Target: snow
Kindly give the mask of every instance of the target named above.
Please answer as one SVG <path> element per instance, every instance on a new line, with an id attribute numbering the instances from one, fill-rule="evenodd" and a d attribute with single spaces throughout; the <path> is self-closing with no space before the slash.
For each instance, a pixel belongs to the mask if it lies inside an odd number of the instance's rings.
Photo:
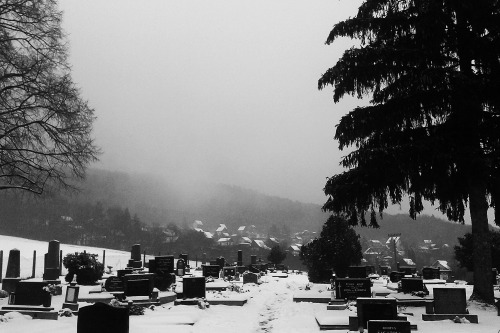
<path id="1" fill-rule="evenodd" d="M 307 275 L 289 274 L 287 278 L 277 278 L 270 275 L 262 277 L 260 285 L 252 284 L 240 285 L 243 292 L 228 291 L 219 293 L 220 297 L 245 296 L 249 301 L 243 306 L 213 305 L 203 310 L 196 306 L 174 305 L 170 303 L 152 309 L 147 309 L 144 316 L 130 316 L 130 333 L 151 333 L 172 331 L 178 333 L 199 333 L 204 332 L 233 333 L 258 332 L 297 333 L 316 332 L 320 331 L 315 319 L 315 314 L 324 313 L 326 309 L 326 303 L 292 302 L 293 295 L 299 293 L 330 293 L 328 285 L 308 283 Z M 404 313 L 413 324 L 417 324 L 419 333 L 436 332 L 445 333 L 466 332 L 471 333 L 496 332 L 500 331 L 500 317 L 498 317 L 496 308 L 469 302 L 468 307 L 471 314 L 478 314 L 479 324 L 462 323 L 458 324 L 451 321 L 425 322 L 421 320 L 421 314 L 425 312 L 425 307 L 400 307 L 399 311 Z M 77 333 L 77 317 L 61 317 L 57 320 L 33 320 L 17 313 L 9 313 L 0 319 L 0 332 L 5 333 Z M 47 251 L 47 242 L 39 242 L 10 237 L 0 236 L 0 249 L 4 250 L 4 254 L 14 247 L 21 250 L 21 255 L 30 253 L 34 250 L 41 254 Z M 106 250 L 106 256 L 116 257 L 124 266 L 130 255 L 128 252 Z M 86 252 L 103 253 L 101 248 L 75 247 L 68 245 L 60 245 L 64 252 L 88 250 Z M 345 311 L 327 311 L 330 316 L 346 316 L 346 311 L 355 316 L 355 306 Z M 54 296 L 52 305 L 56 310 L 61 308 L 64 296 Z M 471 286 L 448 284 L 447 287 L 465 287 L 469 296 L 472 290 Z M 82 286 L 80 293 L 85 294 L 96 287 Z M 7 303 L 7 299 L 0 299 L 0 307 Z M 194 322 L 194 325 L 182 325 L 187 322 Z M 87 303 L 80 303 L 80 307 L 90 305 Z M 433 286 L 427 285 L 431 293 Z M 32 271 L 30 262 L 28 270 Z M 442 287 L 442 284 L 434 286 Z"/>

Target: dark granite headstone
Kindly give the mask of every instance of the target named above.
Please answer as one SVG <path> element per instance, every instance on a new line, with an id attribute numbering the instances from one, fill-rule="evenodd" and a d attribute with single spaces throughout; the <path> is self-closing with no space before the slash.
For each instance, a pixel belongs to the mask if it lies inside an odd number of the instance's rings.
<path id="1" fill-rule="evenodd" d="M 20 250 L 16 249 L 12 249 L 11 251 L 10 249 L 8 260 L 5 277 L 8 278 L 19 278 L 20 276 Z"/>
<path id="2" fill-rule="evenodd" d="M 156 273 L 159 274 L 163 274 L 174 273 L 174 256 L 172 255 L 168 255 L 166 256 L 159 256 L 155 257 Z"/>
<path id="3" fill-rule="evenodd" d="M 220 270 L 221 270 L 226 266 L 226 262 L 224 257 L 220 257 L 216 259 L 217 265 L 218 265 Z"/>
<path id="4" fill-rule="evenodd" d="M 254 255 L 249 256 L 251 257 L 251 263 L 252 265 L 257 263 L 257 257 L 258 256 Z"/>
<path id="5" fill-rule="evenodd" d="M 79 309 L 77 324 L 77 333 L 129 333 L 129 308 L 127 307 L 121 308 L 108 305 L 103 303 L 98 302 L 93 305 L 83 307 Z"/>
<path id="6" fill-rule="evenodd" d="M 131 250 L 131 259 L 135 261 L 141 261 L 141 251 L 140 244 L 133 244 Z"/>
<path id="7" fill-rule="evenodd" d="M 55 280 L 59 279 L 60 273 L 60 242 L 56 240 L 51 240 L 48 245 L 48 252 L 45 257 L 45 264 L 43 276 L 43 280 Z"/>
<path id="8" fill-rule="evenodd" d="M 402 272 L 398 272 L 394 271 L 390 273 L 389 277 L 391 282 L 394 282 L 392 283 L 398 282 L 403 278 L 405 274 Z"/>
<path id="9" fill-rule="evenodd" d="M 467 314 L 466 305 L 466 293 L 465 288 L 433 288 L 434 302 L 434 314 Z"/>
<path id="10" fill-rule="evenodd" d="M 150 296 L 151 294 L 150 283 L 148 279 L 138 279 L 136 280 L 128 280 L 124 283 L 125 295 L 128 296 Z"/>
<path id="11" fill-rule="evenodd" d="M 357 302 L 357 307 L 358 327 L 360 326 L 367 329 L 367 324 L 369 320 L 397 320 L 397 299 L 381 298 L 358 298 L 356 304 Z"/>
<path id="12" fill-rule="evenodd" d="M 126 275 L 128 274 L 132 274 L 134 269 L 130 268 L 128 269 L 117 270 L 117 277 L 122 278 Z"/>
<path id="13" fill-rule="evenodd" d="M 243 284 L 252 283 L 258 284 L 259 275 L 254 273 L 244 273 L 243 276 Z"/>
<path id="14" fill-rule="evenodd" d="M 147 268 L 148 266 L 148 272 L 151 273 L 156 273 L 156 263 L 155 259 L 150 259 L 148 262 Z"/>
<path id="15" fill-rule="evenodd" d="M 243 266 L 243 252 L 242 250 L 238 250 L 237 255 L 237 266 Z"/>
<path id="16" fill-rule="evenodd" d="M 404 293 L 419 292 L 424 291 L 424 287 L 423 280 L 420 278 L 402 278 L 401 281 L 401 291 Z"/>
<path id="17" fill-rule="evenodd" d="M 111 292 L 124 291 L 124 287 L 122 279 L 115 276 L 111 276 L 107 278 L 105 282 L 104 287 L 107 290 L 105 291 Z"/>
<path id="18" fill-rule="evenodd" d="M 183 259 L 179 259 L 177 260 L 176 271 L 176 275 L 179 276 L 183 276 L 185 273 L 185 263 Z"/>
<path id="19" fill-rule="evenodd" d="M 219 277 L 220 267 L 217 265 L 202 265 L 202 274 L 204 277 L 208 277 L 210 276 L 214 278 L 218 278 Z"/>
<path id="20" fill-rule="evenodd" d="M 369 278 L 336 278 L 335 281 L 336 299 L 355 299 L 359 297 L 371 297 L 371 282 Z"/>
<path id="21" fill-rule="evenodd" d="M 14 301 L 14 305 L 33 305 L 37 306 L 42 305 L 46 302 L 48 296 L 50 299 L 50 293 L 42 289 L 50 284 L 45 281 L 35 281 L 23 280 L 18 282 L 15 293 Z M 48 305 L 50 307 L 50 301 Z"/>
<path id="22" fill-rule="evenodd" d="M 366 278 L 367 276 L 367 266 L 349 266 L 348 269 L 348 277 L 351 278 Z"/>
<path id="23" fill-rule="evenodd" d="M 183 297 L 188 298 L 204 298 L 206 295 L 205 282 L 205 278 L 203 277 L 184 277 L 183 282 Z"/>
<path id="24" fill-rule="evenodd" d="M 223 272 L 224 276 L 233 276 L 233 278 L 236 274 L 236 266 L 228 266 L 223 268 Z"/>
<path id="25" fill-rule="evenodd" d="M 188 254 L 179 254 L 179 258 L 184 260 L 185 265 L 188 266 L 189 266 L 189 258 Z"/>
<path id="26" fill-rule="evenodd" d="M 401 320 L 368 320 L 368 333 L 411 333 L 410 325 L 411 326 L 409 321 Z"/>
<path id="27" fill-rule="evenodd" d="M 424 267 L 422 270 L 422 276 L 424 280 L 435 279 L 440 279 L 440 269 L 438 266 L 437 268 L 431 267 Z"/>
<path id="28" fill-rule="evenodd" d="M 416 274 L 416 270 L 417 271 L 415 266 L 400 266 L 399 271 L 404 273 L 404 275 L 412 275 Z"/>
<path id="29" fill-rule="evenodd" d="M 245 266 L 236 266 L 236 270 L 239 274 L 243 274 L 247 269 L 247 267 Z"/>

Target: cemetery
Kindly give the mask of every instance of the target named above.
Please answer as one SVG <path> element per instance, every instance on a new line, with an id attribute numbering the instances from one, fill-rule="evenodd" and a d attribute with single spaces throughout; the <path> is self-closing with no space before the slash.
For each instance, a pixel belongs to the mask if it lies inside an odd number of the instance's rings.
<path id="1" fill-rule="evenodd" d="M 230 266 L 221 258 L 215 258 L 212 263 L 194 262 L 185 256 L 177 258 L 168 255 L 139 257 L 140 244 L 133 245 L 130 252 L 122 252 L 123 268 L 115 263 L 117 269 L 104 275 L 96 285 L 78 285 L 75 280 L 68 282 L 64 280 L 64 270 L 61 266 L 61 251 L 55 242 L 44 243 L 48 250 L 43 268 L 31 278 L 25 278 L 25 272 L 32 270 L 21 266 L 19 258 L 23 256 L 23 250 L 10 251 L 2 283 L 11 288 L 9 297 L 0 299 L 0 329 L 4 332 L 21 332 L 27 330 L 34 332 L 139 332 L 157 327 L 170 327 L 177 332 L 202 332 L 207 327 L 220 327 L 219 331 L 251 332 L 256 327 L 268 328 L 270 324 L 278 332 L 296 331 L 307 332 L 327 330 L 357 332 L 432 332 L 437 322 L 442 332 L 454 332 L 458 325 L 468 325 L 464 332 L 482 332 L 497 326 L 500 321 L 496 309 L 483 309 L 475 304 L 466 302 L 472 289 L 467 285 L 436 281 L 439 272 L 434 269 L 415 277 L 403 274 L 394 282 L 387 276 L 374 278 L 367 267 L 352 267 L 349 274 L 357 277 L 333 278 L 331 284 L 313 284 L 308 281 L 307 275 L 291 271 L 270 270 L 254 273 L 249 269 L 262 264 L 239 262 L 237 266 Z M 240 275 L 238 267 L 246 267 L 245 271 Z M 144 315 L 134 315 L 139 307 Z M 56 268 L 62 273 L 55 277 Z M 286 279 L 275 274 L 286 274 Z M 36 330 L 33 323 L 42 329 Z M 111 256 L 105 260 L 110 263 Z M 427 294 L 420 295 L 425 289 Z"/>

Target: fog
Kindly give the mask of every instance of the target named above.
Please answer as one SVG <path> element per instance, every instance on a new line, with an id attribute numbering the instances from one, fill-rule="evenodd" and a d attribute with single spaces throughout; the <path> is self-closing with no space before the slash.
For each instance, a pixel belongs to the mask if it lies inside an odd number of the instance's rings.
<path id="1" fill-rule="evenodd" d="M 336 124 L 341 116 L 363 101 L 348 98 L 337 104 L 332 101 L 332 89 L 317 90 L 317 79 L 354 43 L 346 39 L 329 46 L 323 44 L 334 24 L 355 14 L 360 1 L 340 1 L 324 0 L 306 1 L 276 0 L 238 1 L 232 0 L 216 1 L 196 0 L 190 1 L 60 0 L 60 8 L 64 11 L 63 26 L 68 36 L 73 78 L 95 111 L 94 139 L 104 152 L 95 168 L 157 175 L 169 179 L 202 180 L 245 187 L 264 193 L 306 202 L 323 203 L 325 198 L 322 190 L 327 177 L 342 171 L 339 165 L 341 155 L 333 138 Z"/>

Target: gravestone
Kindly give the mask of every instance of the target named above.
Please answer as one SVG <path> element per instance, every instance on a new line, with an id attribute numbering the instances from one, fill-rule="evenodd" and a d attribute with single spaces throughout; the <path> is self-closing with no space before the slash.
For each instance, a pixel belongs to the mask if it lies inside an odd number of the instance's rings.
<path id="1" fill-rule="evenodd" d="M 186 267 L 189 266 L 189 258 L 188 254 L 179 254 L 179 258 L 184 260 L 184 262 Z"/>
<path id="2" fill-rule="evenodd" d="M 367 266 L 349 266 L 348 269 L 348 277 L 351 278 L 366 278 L 367 276 Z"/>
<path id="3" fill-rule="evenodd" d="M 176 276 L 174 273 L 174 255 L 169 255 L 167 256 L 157 256 L 154 260 L 150 260 L 150 264 L 149 271 L 156 274 L 154 281 L 154 287 L 159 289 L 161 291 L 166 291 L 176 280 Z"/>
<path id="4" fill-rule="evenodd" d="M 251 257 L 251 265 L 253 265 L 257 263 L 257 257 L 258 256 L 254 255 L 249 256 Z"/>
<path id="5" fill-rule="evenodd" d="M 409 321 L 401 320 L 368 320 L 368 333 L 411 333 L 411 326 Z"/>
<path id="6" fill-rule="evenodd" d="M 424 280 L 436 279 L 440 279 L 440 269 L 438 266 L 437 268 L 431 267 L 424 267 L 422 270 L 422 276 Z"/>
<path id="7" fill-rule="evenodd" d="M 366 265 L 367 274 L 370 275 L 370 274 L 374 274 L 376 273 L 375 268 L 373 265 Z"/>
<path id="8" fill-rule="evenodd" d="M 117 272 L 117 277 L 122 278 L 126 275 L 129 274 L 133 274 L 133 269 L 131 268 L 128 268 L 124 269 L 115 271 Z"/>
<path id="9" fill-rule="evenodd" d="M 402 272 L 398 272 L 394 271 L 390 273 L 389 277 L 391 282 L 395 283 L 400 281 L 404 276 L 405 274 Z"/>
<path id="10" fill-rule="evenodd" d="M 469 314 L 466 308 L 467 303 L 466 296 L 466 292 L 465 288 L 433 288 L 433 294 L 434 300 L 432 306 L 426 306 L 426 313 L 421 315 L 424 321 L 431 321 L 453 319 L 456 317 L 465 318 L 472 323 L 478 323 L 478 316 L 476 315 Z"/>
<path id="11" fill-rule="evenodd" d="M 234 277 L 236 274 L 236 267 L 234 266 L 223 267 L 223 273 L 225 277 L 228 276 Z"/>
<path id="12" fill-rule="evenodd" d="M 218 265 L 202 265 L 202 274 L 204 277 L 208 277 L 210 276 L 214 278 L 218 278 L 219 276 L 220 269 Z"/>
<path id="13" fill-rule="evenodd" d="M 156 273 L 156 263 L 155 259 L 149 259 L 147 267 L 148 268 L 148 272 L 151 273 Z"/>
<path id="14" fill-rule="evenodd" d="M 371 282 L 369 278 L 336 278 L 335 283 L 336 299 L 355 299 L 359 297 L 371 297 Z"/>
<path id="15" fill-rule="evenodd" d="M 402 278 L 401 281 L 401 291 L 404 293 L 408 293 L 425 291 L 424 287 L 423 280 L 419 278 Z"/>
<path id="16" fill-rule="evenodd" d="M 366 328 L 369 326 L 367 324 L 369 320 L 398 320 L 397 307 L 397 300 L 388 298 L 357 298 L 357 327 L 353 329 L 350 326 L 350 330 L 356 331 L 360 327 Z"/>
<path id="17" fill-rule="evenodd" d="M 400 266 L 399 271 L 404 273 L 404 275 L 412 275 L 416 274 L 416 267 L 414 266 Z"/>
<path id="18" fill-rule="evenodd" d="M 465 288 L 433 288 L 434 300 L 434 314 L 467 314 L 466 303 L 466 293 Z"/>
<path id="19" fill-rule="evenodd" d="M 380 275 L 389 275 L 390 267 L 388 266 L 380 266 Z"/>
<path id="20" fill-rule="evenodd" d="M 252 283 L 258 284 L 259 276 L 259 275 L 254 273 L 248 272 L 250 273 L 244 273 L 243 276 L 243 284 Z"/>
<path id="21" fill-rule="evenodd" d="M 107 278 L 104 285 L 105 290 L 109 292 L 117 292 L 124 291 L 124 287 L 122 279 L 116 276 L 111 276 Z"/>
<path id="22" fill-rule="evenodd" d="M 242 250 L 238 250 L 237 255 L 237 266 L 243 266 L 243 252 Z"/>
<path id="23" fill-rule="evenodd" d="M 185 263 L 183 259 L 178 259 L 177 262 L 176 271 L 176 275 L 179 276 L 184 276 L 185 272 Z"/>
<path id="24" fill-rule="evenodd" d="M 42 289 L 50 284 L 46 281 L 37 281 L 23 280 L 18 283 L 16 290 L 14 294 L 14 298 L 13 305 L 26 305 L 39 306 L 41 305 L 50 306 L 50 301 L 51 297 L 50 293 Z"/>
<path id="25" fill-rule="evenodd" d="M 44 270 L 43 277 L 44 280 L 50 280 L 48 281 L 58 280 L 60 275 L 60 242 L 56 240 L 51 240 L 48 245 L 48 252 L 45 256 Z"/>
<path id="26" fill-rule="evenodd" d="M 150 297 L 152 292 L 152 288 L 150 288 L 150 280 L 148 279 L 135 279 L 131 280 L 125 280 L 124 285 L 125 296 L 146 296 Z"/>
<path id="27" fill-rule="evenodd" d="M 98 302 L 93 305 L 82 307 L 79 311 L 77 323 L 77 333 L 129 333 L 129 308 L 127 307 L 122 308 L 118 307 L 114 307 L 100 302 Z"/>
<path id="28" fill-rule="evenodd" d="M 131 258 L 130 258 L 128 263 L 128 267 L 133 268 L 142 268 L 141 251 L 141 249 L 140 244 L 133 244 L 131 248 Z"/>
<path id="29" fill-rule="evenodd" d="M 153 290 L 154 286 L 154 280 L 155 274 L 149 273 L 145 273 L 141 274 L 128 274 L 123 277 L 123 283 L 124 291 L 126 296 L 150 296 Z M 138 280 L 140 282 L 132 282 Z"/>
<path id="30" fill-rule="evenodd" d="M 163 274 L 174 273 L 174 256 L 172 255 L 168 255 L 166 256 L 159 256 L 155 257 L 155 263 L 156 269 L 155 273 L 159 274 Z"/>
<path id="31" fill-rule="evenodd" d="M 15 292 L 18 284 L 21 280 L 20 275 L 20 250 L 16 249 L 12 249 L 9 253 L 9 256 L 7 265 L 5 278 L 1 279 L 2 281 L 2 289 L 10 293 Z"/>
<path id="32" fill-rule="evenodd" d="M 216 263 L 219 267 L 220 271 L 221 270 L 226 266 L 226 262 L 224 257 L 220 257 L 216 259 Z"/>
<path id="33" fill-rule="evenodd" d="M 243 274 L 246 270 L 247 272 L 247 267 L 245 266 L 236 266 L 236 270 L 239 274 Z"/>
<path id="34" fill-rule="evenodd" d="M 186 298 L 204 298 L 206 295 L 206 285 L 205 278 L 203 277 L 184 277 L 183 282 L 183 297 Z"/>

